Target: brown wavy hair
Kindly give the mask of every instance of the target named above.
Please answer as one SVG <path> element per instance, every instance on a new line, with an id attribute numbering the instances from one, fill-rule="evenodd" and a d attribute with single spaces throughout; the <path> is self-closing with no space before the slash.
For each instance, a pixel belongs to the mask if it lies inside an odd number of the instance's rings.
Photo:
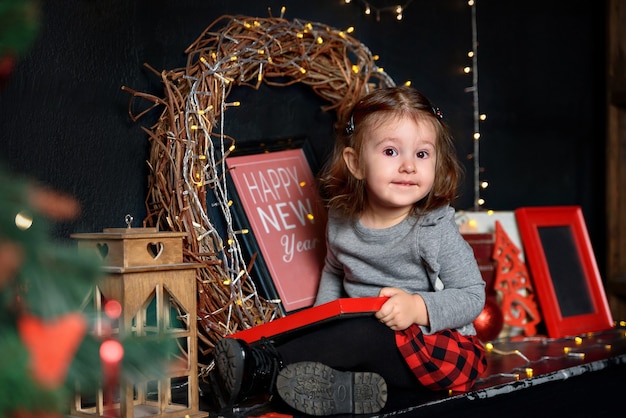
<path id="1" fill-rule="evenodd" d="M 356 179 L 350 172 L 343 159 L 343 152 L 346 147 L 353 147 L 361 161 L 365 134 L 368 130 L 380 123 L 391 118 L 410 117 L 417 121 L 429 121 L 436 129 L 436 162 L 434 183 L 431 191 L 422 199 L 414 204 L 412 215 L 418 216 L 438 207 L 451 203 L 457 196 L 457 188 L 463 171 L 457 157 L 453 139 L 449 129 L 443 121 L 441 114 L 422 93 L 410 87 L 400 86 L 377 89 L 360 99 L 353 107 L 346 120 L 338 121 L 334 151 L 330 159 L 325 166 L 320 177 L 321 194 L 328 208 L 336 210 L 345 217 L 356 218 L 364 208 L 367 197 L 365 181 Z"/>

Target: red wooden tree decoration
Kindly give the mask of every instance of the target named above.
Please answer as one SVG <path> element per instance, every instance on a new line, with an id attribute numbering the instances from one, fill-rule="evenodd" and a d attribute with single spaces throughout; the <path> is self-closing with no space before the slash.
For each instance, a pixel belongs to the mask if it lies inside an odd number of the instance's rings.
<path id="1" fill-rule="evenodd" d="M 536 326 L 541 319 L 526 265 L 520 258 L 520 249 L 516 247 L 504 230 L 499 221 L 495 221 L 495 241 L 493 258 L 496 262 L 496 272 L 494 284 L 494 288 L 501 296 L 501 307 L 504 317 L 504 321 L 508 326 L 521 328 L 525 336 L 534 336 L 536 332 Z"/>

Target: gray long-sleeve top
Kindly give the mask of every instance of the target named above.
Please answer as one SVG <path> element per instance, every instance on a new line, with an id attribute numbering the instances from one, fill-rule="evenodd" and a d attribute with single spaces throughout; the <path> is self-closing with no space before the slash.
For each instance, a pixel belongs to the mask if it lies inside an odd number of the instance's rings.
<path id="1" fill-rule="evenodd" d="M 457 329 L 461 334 L 472 335 L 476 333 L 472 323 L 482 310 L 485 302 L 485 286 L 471 248 L 461 235 L 454 220 L 454 209 L 446 205 L 418 218 L 410 216 L 400 223 L 386 229 L 373 229 L 365 227 L 357 220 L 342 220 L 330 212 L 327 229 L 327 253 L 316 301 L 317 305 L 343 297 L 376 297 L 381 287 L 397 287 L 409 293 L 422 295 L 428 311 L 430 326 L 421 328 L 427 334 L 446 329 Z"/>

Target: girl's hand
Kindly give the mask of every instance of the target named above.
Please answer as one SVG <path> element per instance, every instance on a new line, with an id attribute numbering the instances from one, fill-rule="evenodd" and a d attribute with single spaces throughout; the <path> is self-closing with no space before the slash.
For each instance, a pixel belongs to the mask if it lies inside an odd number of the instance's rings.
<path id="1" fill-rule="evenodd" d="M 393 330 L 403 330 L 409 327 L 413 324 L 429 326 L 428 313 L 425 304 L 422 298 L 419 294 L 410 294 L 401 289 L 397 288 L 386 287 L 381 289 L 379 293 L 379 297 L 388 297 L 388 300 L 384 303 L 379 311 L 375 313 L 376 318 Z"/>

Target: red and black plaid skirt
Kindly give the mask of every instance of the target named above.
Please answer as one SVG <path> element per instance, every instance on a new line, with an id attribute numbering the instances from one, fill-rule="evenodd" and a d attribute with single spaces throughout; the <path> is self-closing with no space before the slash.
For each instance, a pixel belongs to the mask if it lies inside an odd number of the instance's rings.
<path id="1" fill-rule="evenodd" d="M 407 363 L 421 384 L 431 389 L 438 390 L 466 391 L 470 389 L 477 378 L 486 370 L 487 362 L 484 348 L 476 336 L 465 336 L 454 330 L 445 330 L 426 336 L 419 327 L 415 324 L 405 330 L 395 332 L 396 344 Z"/>

